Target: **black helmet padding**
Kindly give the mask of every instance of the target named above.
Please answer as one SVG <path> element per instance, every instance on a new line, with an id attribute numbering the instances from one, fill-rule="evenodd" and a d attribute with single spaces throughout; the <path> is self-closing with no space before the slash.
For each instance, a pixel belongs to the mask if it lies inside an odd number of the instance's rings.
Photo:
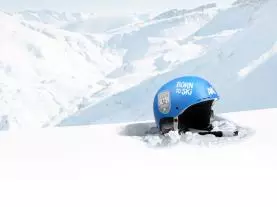
<path id="1" fill-rule="evenodd" d="M 209 129 L 211 126 L 210 122 L 213 112 L 212 108 L 213 100 L 211 100 L 207 101 L 201 102 L 191 106 L 182 113 L 178 118 L 178 128 L 181 129 L 191 128 L 203 130 Z"/>

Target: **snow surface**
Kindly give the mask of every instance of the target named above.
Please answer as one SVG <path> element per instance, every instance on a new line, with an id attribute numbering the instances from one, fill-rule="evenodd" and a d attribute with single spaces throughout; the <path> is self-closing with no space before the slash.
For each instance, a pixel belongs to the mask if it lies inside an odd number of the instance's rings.
<path id="1" fill-rule="evenodd" d="M 204 5 L 192 10 L 180 9 L 172 10 L 159 14 L 144 14 L 114 17 L 74 14 L 57 13 L 50 11 L 11 13 L 0 12 L 0 167 L 0 206 L 8 207 L 23 206 L 33 207 L 90 206 L 136 206 L 140 207 L 167 206 L 211 206 L 215 207 L 254 206 L 276 207 L 275 190 L 277 184 L 276 173 L 277 165 L 275 127 L 277 121 L 276 74 L 276 43 L 277 31 L 275 22 L 277 2 L 273 0 L 239 0 L 232 6 L 221 10 L 215 4 Z M 186 74 L 200 75 L 211 81 L 221 96 L 221 100 L 217 102 L 215 111 L 217 115 L 250 131 L 247 137 L 223 138 L 190 136 L 169 147 L 156 147 L 145 143 L 144 132 L 153 126 L 152 103 L 156 90 L 168 80 Z"/>
<path id="2" fill-rule="evenodd" d="M 277 206 L 275 196 L 277 160 L 276 152 L 277 142 L 274 130 L 276 125 L 277 109 L 265 109 L 263 110 L 223 114 L 222 117 L 227 118 L 241 125 L 255 129 L 255 134 L 238 142 L 221 145 L 204 146 L 186 143 L 180 143 L 169 148 L 153 148 L 140 141 L 139 137 L 122 135 L 122 131 L 130 124 L 136 124 L 139 133 L 141 123 L 131 123 L 112 125 L 99 125 L 49 128 L 32 130 L 24 129 L 0 133 L 0 188 L 1 196 L 0 205 L 5 207 L 16 206 L 58 206 L 150 206 L 232 206 Z"/>

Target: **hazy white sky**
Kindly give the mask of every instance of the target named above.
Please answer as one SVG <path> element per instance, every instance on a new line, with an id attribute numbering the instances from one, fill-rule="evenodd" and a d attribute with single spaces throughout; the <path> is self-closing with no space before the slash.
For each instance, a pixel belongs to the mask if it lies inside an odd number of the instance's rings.
<path id="1" fill-rule="evenodd" d="M 0 0 L 0 10 L 14 10 L 37 9 L 54 9 L 60 11 L 90 11 L 94 12 L 117 11 L 129 12 L 136 11 L 158 10 L 172 8 L 189 8 L 208 3 L 228 4 L 233 2 L 236 0 Z"/>

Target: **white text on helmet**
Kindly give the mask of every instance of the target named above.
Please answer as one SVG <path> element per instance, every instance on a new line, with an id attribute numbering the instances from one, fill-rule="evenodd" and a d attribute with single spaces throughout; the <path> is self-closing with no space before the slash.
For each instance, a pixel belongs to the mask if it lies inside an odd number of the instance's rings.
<path id="1" fill-rule="evenodd" d="M 209 95 L 215 95 L 216 94 L 215 90 L 211 87 L 210 86 L 207 90 Z"/>
<path id="2" fill-rule="evenodd" d="M 176 92 L 177 94 L 188 95 L 192 95 L 192 91 L 193 87 L 194 86 L 192 82 L 188 82 L 178 81 L 176 85 Z"/>

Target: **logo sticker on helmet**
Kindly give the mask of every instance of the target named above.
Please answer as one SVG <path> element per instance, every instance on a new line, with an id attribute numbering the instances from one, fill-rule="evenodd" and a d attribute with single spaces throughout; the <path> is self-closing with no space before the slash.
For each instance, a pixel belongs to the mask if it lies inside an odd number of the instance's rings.
<path id="1" fill-rule="evenodd" d="M 215 95 L 216 94 L 215 90 L 211 87 L 210 87 L 208 88 L 207 89 L 208 95 Z"/>
<path id="2" fill-rule="evenodd" d="M 160 112 L 164 114 L 166 114 L 170 112 L 171 104 L 170 96 L 170 92 L 169 91 L 165 91 L 158 94 L 158 107 Z"/>
<path id="3" fill-rule="evenodd" d="M 194 84 L 191 82 L 178 81 L 176 85 L 176 94 L 180 94 L 184 96 L 191 96 L 193 92 Z"/>

